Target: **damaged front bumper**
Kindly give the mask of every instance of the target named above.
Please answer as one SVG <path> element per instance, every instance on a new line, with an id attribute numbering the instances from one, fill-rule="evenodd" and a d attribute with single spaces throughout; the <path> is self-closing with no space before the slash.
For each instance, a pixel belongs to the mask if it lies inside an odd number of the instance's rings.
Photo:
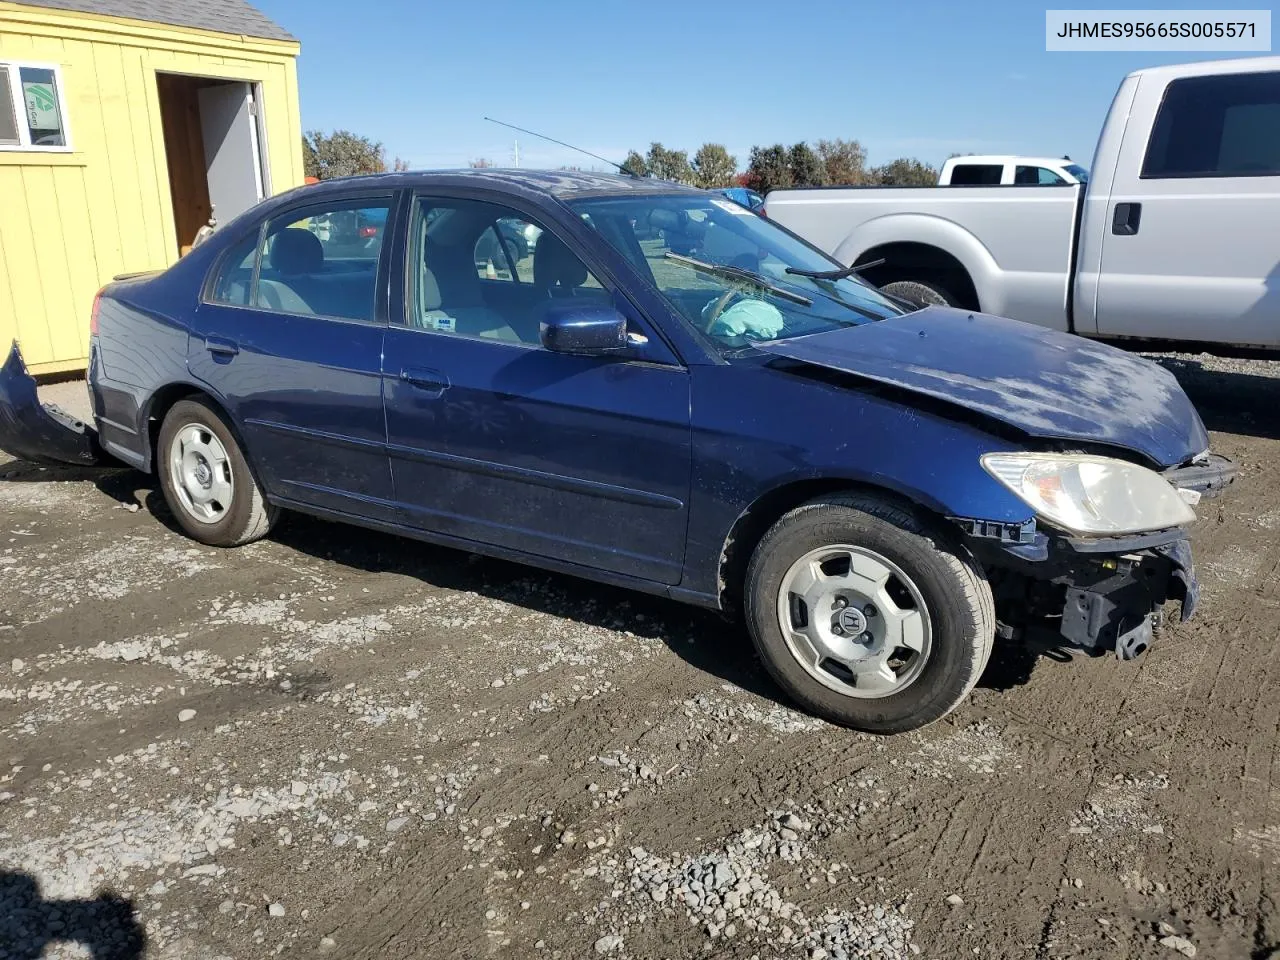
<path id="1" fill-rule="evenodd" d="M 1030 629 L 1047 627 L 1057 632 L 1060 642 L 1096 654 L 1113 652 L 1121 659 L 1133 659 L 1149 648 L 1162 606 L 1171 600 L 1180 603 L 1183 622 L 1193 616 L 1200 597 L 1190 543 L 1184 530 L 1174 529 L 1120 537 L 1079 538 L 1039 529 L 1034 519 L 1020 524 L 999 523 L 952 517 L 965 533 L 968 545 L 987 571 L 994 595 L 1000 632 L 1010 638 Z M 1191 503 L 1219 496 L 1234 482 L 1238 467 L 1227 457 L 1207 453 L 1162 474 Z"/>
<path id="2" fill-rule="evenodd" d="M 100 447 L 95 429 L 51 404 L 42 404 L 37 395 L 36 383 L 27 370 L 16 341 L 0 370 L 0 449 L 20 459 L 43 464 L 69 464 L 83 466 L 105 465 L 115 462 Z"/>
<path id="3" fill-rule="evenodd" d="M 1135 659 L 1151 645 L 1158 612 L 1168 600 L 1180 603 L 1183 622 L 1193 616 L 1200 595 L 1189 541 L 1182 529 L 1131 537 L 1082 540 L 1045 533 L 1023 524 L 1019 541 L 970 535 L 970 546 L 986 570 L 993 590 L 1001 633 L 1008 637 L 1021 635 L 1030 628 L 1056 626 L 1059 642 L 1095 654 L 1113 653 L 1120 659 Z"/>

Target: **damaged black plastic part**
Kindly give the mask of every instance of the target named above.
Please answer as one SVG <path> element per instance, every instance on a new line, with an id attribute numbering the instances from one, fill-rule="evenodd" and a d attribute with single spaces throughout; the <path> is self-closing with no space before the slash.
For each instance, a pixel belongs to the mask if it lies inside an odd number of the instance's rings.
<path id="1" fill-rule="evenodd" d="M 1219 496 L 1235 479 L 1238 471 L 1237 465 L 1226 457 L 1214 454 L 1208 454 L 1202 459 L 1183 466 L 1165 471 L 1162 475 L 1171 484 L 1177 488 L 1196 491 L 1204 498 L 1209 499 Z"/>
<path id="2" fill-rule="evenodd" d="M 83 466 L 109 465 L 116 462 L 100 448 L 95 429 L 52 405 L 42 404 L 38 398 L 35 379 L 28 373 L 16 341 L 0 371 L 0 449 L 20 459 L 43 464 L 67 464 Z"/>
<path id="3" fill-rule="evenodd" d="M 1007 634 L 1015 635 L 1028 626 L 1057 622 L 1057 629 L 1064 642 L 1096 655 L 1113 652 L 1121 659 L 1133 659 L 1150 647 L 1156 613 L 1167 600 L 1181 601 L 1183 621 L 1192 616 L 1200 593 L 1192 564 L 1190 547 L 1183 531 L 1173 530 L 1154 535 L 1114 538 L 1086 544 L 1064 537 L 1046 538 L 1044 555 L 1028 557 L 1027 545 L 993 540 L 971 540 L 970 545 L 988 573 L 995 597 L 998 617 Z"/>

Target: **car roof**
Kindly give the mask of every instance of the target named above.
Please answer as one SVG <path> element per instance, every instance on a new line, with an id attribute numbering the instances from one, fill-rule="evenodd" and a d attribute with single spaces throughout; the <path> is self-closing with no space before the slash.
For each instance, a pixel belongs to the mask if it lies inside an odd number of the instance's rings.
<path id="1" fill-rule="evenodd" d="M 1075 161 L 1059 158 L 1016 155 L 973 155 L 950 158 L 947 162 L 953 165 L 968 163 L 984 163 L 988 164 L 1001 163 L 1019 163 L 1025 165 L 1038 165 L 1059 166 L 1075 163 Z"/>
<path id="2" fill-rule="evenodd" d="M 1128 78 L 1145 77 L 1161 80 L 1238 73 L 1271 72 L 1280 69 L 1280 57 L 1273 56 L 1247 57 L 1233 58 L 1156 66 L 1139 69 L 1127 74 Z"/>
<path id="3" fill-rule="evenodd" d="M 705 191 L 664 180 L 598 172 L 557 170 L 533 170 L 521 168 L 469 168 L 457 170 L 417 171 L 375 174 L 325 180 L 297 189 L 309 191 L 316 196 L 355 185 L 375 187 L 384 186 L 390 189 L 471 186 L 513 187 L 543 194 L 562 200 L 590 197 L 648 194 L 701 193 Z"/>

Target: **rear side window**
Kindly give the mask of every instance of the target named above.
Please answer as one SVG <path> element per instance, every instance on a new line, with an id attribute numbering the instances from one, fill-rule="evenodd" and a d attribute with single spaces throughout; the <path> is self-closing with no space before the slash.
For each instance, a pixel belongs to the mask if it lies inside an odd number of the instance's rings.
<path id="1" fill-rule="evenodd" d="M 387 225 L 390 200 L 348 201 L 293 210 L 269 221 L 261 234 L 254 234 L 235 244 L 221 263 L 209 296 L 213 302 L 293 315 L 313 315 L 370 322 L 374 319 L 377 271 Z"/>
<path id="2" fill-rule="evenodd" d="M 1142 170 L 1143 178 L 1194 178 L 1280 175 L 1280 73 L 1273 72 L 1184 78 L 1169 83 L 1152 131 Z"/>
<path id="3" fill-rule="evenodd" d="M 1003 168 L 999 165 L 977 164 L 957 164 L 952 170 L 950 183 L 954 185 L 1000 185 Z"/>

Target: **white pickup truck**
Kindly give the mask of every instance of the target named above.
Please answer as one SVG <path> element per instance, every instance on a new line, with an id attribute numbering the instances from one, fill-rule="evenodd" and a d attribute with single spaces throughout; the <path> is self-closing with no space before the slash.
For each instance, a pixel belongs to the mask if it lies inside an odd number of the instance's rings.
<path id="1" fill-rule="evenodd" d="M 1280 56 L 1151 68 L 1130 74 L 1119 86 L 1098 142 L 1087 185 L 887 188 L 818 188 L 774 191 L 766 197 L 765 214 L 848 265 L 867 264 L 863 278 L 893 294 L 923 303 L 944 303 L 1087 335 L 1280 348 Z"/>

